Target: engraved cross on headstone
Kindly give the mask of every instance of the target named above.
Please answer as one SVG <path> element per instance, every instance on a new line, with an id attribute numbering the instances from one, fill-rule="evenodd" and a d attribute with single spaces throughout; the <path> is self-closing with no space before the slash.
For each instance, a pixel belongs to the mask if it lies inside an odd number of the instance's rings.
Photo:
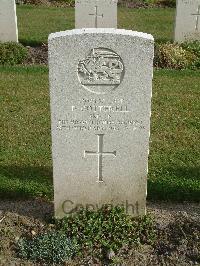
<path id="1" fill-rule="evenodd" d="M 97 152 L 93 151 L 84 151 L 84 157 L 86 157 L 86 155 L 93 155 L 98 156 L 98 182 L 103 182 L 102 167 L 103 169 L 103 156 L 106 155 L 111 155 L 116 157 L 116 151 L 110 152 L 103 152 L 103 138 L 104 134 L 97 134 L 98 138 L 98 150 Z"/>
<path id="2" fill-rule="evenodd" d="M 95 16 L 95 28 L 99 27 L 98 26 L 98 17 L 101 17 L 103 20 L 103 14 L 99 15 L 98 14 L 98 8 L 99 7 L 95 6 L 95 13 L 94 14 L 90 14 L 88 15 Z"/>
<path id="3" fill-rule="evenodd" d="M 200 10 L 200 4 L 197 9 L 197 13 L 191 14 L 192 15 L 196 16 L 196 19 L 195 30 L 198 30 L 199 24 Z"/>

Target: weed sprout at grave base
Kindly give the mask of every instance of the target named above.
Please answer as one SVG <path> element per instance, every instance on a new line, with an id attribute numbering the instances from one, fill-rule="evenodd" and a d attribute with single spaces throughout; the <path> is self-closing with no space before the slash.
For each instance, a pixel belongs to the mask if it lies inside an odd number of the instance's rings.
<path id="1" fill-rule="evenodd" d="M 65 217 L 64 219 L 56 221 L 56 225 L 59 230 L 63 230 L 69 238 L 74 239 L 77 243 L 81 250 L 87 250 L 87 252 L 101 256 L 107 251 L 112 250 L 117 253 L 122 246 L 131 246 L 136 244 L 145 243 L 152 243 L 155 239 L 154 223 L 152 218 L 149 216 L 145 216 L 141 218 L 133 218 L 125 213 L 125 209 L 118 207 L 110 208 L 104 207 L 96 211 L 83 210 L 73 216 Z"/>

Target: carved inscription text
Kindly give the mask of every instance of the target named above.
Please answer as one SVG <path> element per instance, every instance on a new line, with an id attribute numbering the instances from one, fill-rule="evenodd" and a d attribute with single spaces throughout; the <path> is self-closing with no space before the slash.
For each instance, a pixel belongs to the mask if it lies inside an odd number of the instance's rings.
<path id="1" fill-rule="evenodd" d="M 79 100 L 75 105 L 69 106 L 69 110 L 67 110 L 67 114 L 60 118 L 57 122 L 57 129 L 60 130 L 73 131 L 71 130 L 86 131 L 107 131 L 130 130 L 143 129 L 144 127 L 142 121 L 133 119 L 132 114 L 131 106 L 123 99 L 114 99 L 111 101 L 107 101 L 106 99 L 102 99 L 83 99 Z"/>

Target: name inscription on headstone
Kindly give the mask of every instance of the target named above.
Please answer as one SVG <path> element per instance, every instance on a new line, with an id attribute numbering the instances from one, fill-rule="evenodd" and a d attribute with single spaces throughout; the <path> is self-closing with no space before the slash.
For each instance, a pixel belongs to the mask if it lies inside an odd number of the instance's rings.
<path id="1" fill-rule="evenodd" d="M 114 99 L 110 102 L 105 99 L 101 98 L 97 99 L 80 99 L 77 104 L 71 105 L 68 109 L 68 117 L 63 117 L 57 120 L 57 128 L 60 130 L 64 130 L 68 131 L 75 130 L 85 131 L 94 130 L 113 130 L 111 131 L 120 130 L 126 130 L 130 129 L 133 131 L 139 128 L 144 128 L 142 121 L 137 120 L 133 120 L 129 114 L 132 113 L 130 104 L 123 99 Z M 82 115 L 84 115 L 84 119 L 82 119 Z"/>

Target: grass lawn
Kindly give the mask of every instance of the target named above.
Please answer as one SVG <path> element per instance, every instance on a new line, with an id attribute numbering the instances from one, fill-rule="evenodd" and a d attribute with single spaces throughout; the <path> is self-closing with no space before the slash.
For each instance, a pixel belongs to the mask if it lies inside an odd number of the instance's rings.
<path id="1" fill-rule="evenodd" d="M 1 113 L 2 126 L 1 131 L 1 158 L 0 181 L 0 197 L 45 196 L 53 198 L 50 126 L 49 93 L 48 88 L 48 71 L 47 67 L 25 67 L 19 66 L 17 67 L 0 67 Z M 200 172 L 198 166 L 200 155 L 199 141 L 200 136 L 199 131 L 200 127 L 199 114 L 199 93 L 200 75 L 199 71 L 182 71 L 156 70 L 154 74 L 153 93 L 152 127 L 150 157 L 149 164 L 149 174 L 148 195 L 150 199 L 187 200 L 199 200 L 200 190 Z"/>
<path id="2" fill-rule="evenodd" d="M 1 104 L 1 117 L 3 121 L 1 131 L 1 148 L 2 146 L 1 157 L 0 184 L 0 197 L 24 196 L 29 195 L 39 196 L 52 195 L 52 180 L 51 159 L 50 144 L 51 146 L 50 131 L 49 96 L 48 95 L 48 72 L 47 68 L 35 67 L 27 68 L 20 67 L 12 68 L 0 68 L 0 78 Z"/>
<path id="3" fill-rule="evenodd" d="M 19 41 L 27 45 L 39 45 L 42 43 L 47 43 L 47 39 L 49 34 L 53 32 L 67 30 L 74 28 L 74 8 L 66 8 L 46 7 L 40 6 L 36 7 L 32 6 L 22 6 L 17 6 L 18 25 L 19 31 Z M 173 38 L 173 34 L 175 10 L 170 8 L 162 9 L 157 8 L 147 9 L 138 9 L 118 8 L 118 28 L 122 28 L 145 32 L 150 33 L 158 40 L 170 40 Z"/>

